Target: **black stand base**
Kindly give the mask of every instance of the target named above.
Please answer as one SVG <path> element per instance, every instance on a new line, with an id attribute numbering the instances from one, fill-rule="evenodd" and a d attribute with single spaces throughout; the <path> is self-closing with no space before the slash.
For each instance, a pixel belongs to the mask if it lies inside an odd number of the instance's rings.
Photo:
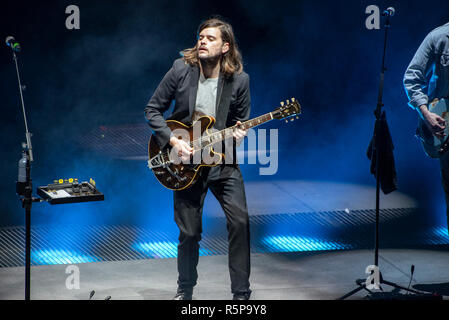
<path id="1" fill-rule="evenodd" d="M 383 279 L 382 274 L 380 274 L 380 278 L 379 285 L 381 291 L 384 292 L 381 285 L 383 284 L 386 285 L 393 287 L 398 290 L 403 290 L 412 293 L 420 295 L 424 294 L 423 293 L 419 291 L 401 286 L 397 284 Z M 353 290 L 339 298 L 336 300 L 343 300 L 349 297 L 362 290 L 367 290 L 370 294 L 374 295 L 375 293 L 367 288 L 366 284 L 364 279 L 359 279 L 355 281 L 357 282 L 356 283 L 359 287 Z"/>

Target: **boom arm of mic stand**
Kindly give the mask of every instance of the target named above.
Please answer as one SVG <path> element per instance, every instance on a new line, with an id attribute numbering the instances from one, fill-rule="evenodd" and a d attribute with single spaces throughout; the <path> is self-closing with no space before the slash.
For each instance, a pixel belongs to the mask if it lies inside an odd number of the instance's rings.
<path id="1" fill-rule="evenodd" d="M 34 159 L 32 148 L 31 138 L 32 134 L 29 132 L 24 101 L 23 96 L 23 92 L 20 78 L 18 64 L 17 60 L 17 56 L 14 50 L 13 51 L 13 58 L 15 62 L 16 72 L 18 81 L 20 97 L 21 99 L 22 110 L 23 114 L 26 133 L 25 134 L 26 138 L 27 150 L 29 158 L 29 161 L 33 163 Z"/>

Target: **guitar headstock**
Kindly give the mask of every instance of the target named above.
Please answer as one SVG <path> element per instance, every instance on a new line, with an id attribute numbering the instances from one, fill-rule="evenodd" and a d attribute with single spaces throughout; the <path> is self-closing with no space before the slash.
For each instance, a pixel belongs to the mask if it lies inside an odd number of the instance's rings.
<path id="1" fill-rule="evenodd" d="M 288 122 L 290 117 L 290 121 L 292 121 L 296 118 L 297 119 L 299 118 L 299 114 L 301 114 L 301 106 L 295 98 L 291 98 L 291 101 L 287 100 L 286 101 L 285 103 L 281 101 L 281 106 L 276 109 L 272 112 L 273 118 L 281 120 L 286 120 L 286 122 Z"/>

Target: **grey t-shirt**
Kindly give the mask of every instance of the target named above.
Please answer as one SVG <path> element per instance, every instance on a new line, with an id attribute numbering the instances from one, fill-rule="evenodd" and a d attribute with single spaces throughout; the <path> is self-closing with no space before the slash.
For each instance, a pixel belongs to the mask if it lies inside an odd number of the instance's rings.
<path id="1" fill-rule="evenodd" d="M 200 75 L 196 100 L 195 112 L 193 117 L 195 121 L 199 116 L 204 115 L 215 117 L 216 103 L 217 90 L 218 82 L 218 78 L 210 78 L 206 79 L 201 73 Z"/>

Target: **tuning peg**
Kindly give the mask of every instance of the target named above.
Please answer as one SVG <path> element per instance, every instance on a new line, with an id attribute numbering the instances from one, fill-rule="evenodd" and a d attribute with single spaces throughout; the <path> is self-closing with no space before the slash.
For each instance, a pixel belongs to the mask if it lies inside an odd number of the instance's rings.
<path id="1" fill-rule="evenodd" d="M 282 102 L 284 101 L 280 102 L 281 106 L 284 106 L 284 102 Z"/>
<path id="2" fill-rule="evenodd" d="M 287 101 L 287 105 L 291 104 L 290 103 L 288 99 Z"/>
<path id="3" fill-rule="evenodd" d="M 294 118 L 290 118 L 292 119 L 289 121 L 293 122 L 294 120 Z"/>
<path id="4" fill-rule="evenodd" d="M 296 119 L 299 119 L 299 116 L 296 116 Z"/>
<path id="5" fill-rule="evenodd" d="M 291 98 L 292 102 L 295 102 L 295 98 Z"/>
<path id="6" fill-rule="evenodd" d="M 289 122 L 287 118 L 285 121 L 287 124 Z"/>

